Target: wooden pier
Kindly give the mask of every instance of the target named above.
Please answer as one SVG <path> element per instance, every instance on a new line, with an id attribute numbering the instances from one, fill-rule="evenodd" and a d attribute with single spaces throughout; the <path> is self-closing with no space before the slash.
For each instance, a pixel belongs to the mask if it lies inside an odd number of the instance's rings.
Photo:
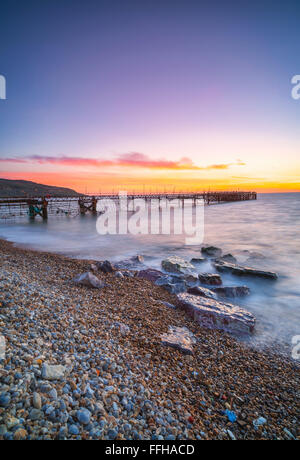
<path id="1" fill-rule="evenodd" d="M 6 198 L 0 198 L 0 219 L 6 219 L 28 215 L 33 221 L 36 217 L 40 217 L 44 220 L 47 220 L 49 215 L 84 215 L 87 213 L 97 214 L 97 202 L 100 200 L 119 200 L 119 194 L 102 194 L 92 196 L 84 195 L 76 197 L 72 196 L 58 197 L 36 197 L 22 198 L 18 197 Z M 253 200 L 257 200 L 257 192 L 235 191 L 214 192 L 210 191 L 208 192 L 182 193 L 164 193 L 136 194 L 132 193 L 127 195 L 127 202 L 139 198 L 148 201 L 155 199 L 160 201 L 164 199 L 171 200 L 177 199 L 182 201 L 186 200 L 190 200 L 194 206 L 197 201 L 202 199 L 206 205 L 219 204 L 223 203 Z"/>

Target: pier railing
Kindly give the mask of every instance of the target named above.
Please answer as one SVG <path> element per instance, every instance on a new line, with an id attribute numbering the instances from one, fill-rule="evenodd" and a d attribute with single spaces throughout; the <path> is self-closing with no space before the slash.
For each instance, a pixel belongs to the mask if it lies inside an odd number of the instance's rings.
<path id="1" fill-rule="evenodd" d="M 5 219 L 27 215 L 32 219 L 38 216 L 45 220 L 51 215 L 83 215 L 88 212 L 97 213 L 97 202 L 104 199 L 115 200 L 119 200 L 119 194 L 100 194 L 93 195 L 50 197 L 51 196 L 41 197 L 0 197 L 0 218 Z M 206 205 L 218 204 L 222 203 L 253 200 L 257 200 L 257 193 L 252 191 L 214 191 L 209 192 L 179 193 L 128 193 L 127 198 L 128 202 L 134 199 L 141 198 L 149 201 L 153 199 L 160 200 L 166 199 L 169 200 L 191 200 L 194 205 L 198 200 L 202 199 Z"/>

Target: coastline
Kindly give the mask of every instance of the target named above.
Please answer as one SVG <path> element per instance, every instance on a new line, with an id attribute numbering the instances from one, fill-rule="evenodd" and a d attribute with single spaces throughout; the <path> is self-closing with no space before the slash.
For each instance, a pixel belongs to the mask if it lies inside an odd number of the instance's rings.
<path id="1" fill-rule="evenodd" d="M 61 255 L 17 247 L 4 240 L 0 240 L 0 332 L 6 339 L 6 353 L 4 366 L 0 368 L 0 439 L 247 439 L 281 439 L 300 438 L 297 430 L 299 374 L 298 364 L 270 350 L 257 350 L 222 332 L 202 328 L 191 320 L 182 310 L 169 308 L 161 302 L 177 303 L 176 296 L 146 280 L 133 277 L 116 278 L 112 273 L 96 274 L 107 285 L 101 290 L 75 285 L 72 281 L 75 276 L 88 271 L 92 260 L 71 259 Z M 161 335 L 168 332 L 169 325 L 188 328 L 196 338 L 193 355 L 186 355 L 161 343 Z M 67 373 L 58 379 L 50 380 L 41 375 L 44 363 L 63 366 Z M 238 419 L 233 423 L 229 421 L 226 410 L 234 413 Z M 267 420 L 261 426 L 252 423 L 260 418 Z M 119 323 L 129 327 L 124 334 Z"/>

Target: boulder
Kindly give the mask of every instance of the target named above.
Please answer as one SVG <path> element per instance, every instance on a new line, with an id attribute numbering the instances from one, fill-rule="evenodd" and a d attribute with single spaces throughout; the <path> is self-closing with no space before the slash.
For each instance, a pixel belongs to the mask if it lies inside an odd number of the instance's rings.
<path id="1" fill-rule="evenodd" d="M 232 263 L 236 264 L 237 263 L 237 259 L 231 254 L 226 254 L 222 256 L 218 259 L 216 260 L 223 262 L 223 261 L 226 262 Z"/>
<path id="2" fill-rule="evenodd" d="M 44 363 L 42 367 L 42 369 L 41 374 L 43 379 L 48 380 L 63 380 L 65 376 L 67 370 L 65 366 L 59 365 L 51 365 Z"/>
<path id="3" fill-rule="evenodd" d="M 178 277 L 166 276 L 164 276 L 159 278 L 155 281 L 155 285 L 164 287 L 168 292 L 177 294 L 175 293 L 185 292 L 186 290 L 186 285 L 184 281 Z"/>
<path id="4" fill-rule="evenodd" d="M 164 270 L 171 273 L 176 273 L 183 274 L 191 272 L 194 268 L 192 264 L 177 256 L 172 256 L 162 261 L 161 265 Z"/>
<path id="5" fill-rule="evenodd" d="M 106 260 L 104 261 L 98 262 L 95 264 L 98 270 L 103 272 L 106 273 L 111 273 L 115 271 L 115 267 L 112 265 L 110 261 Z"/>
<path id="6" fill-rule="evenodd" d="M 212 288 L 212 291 L 222 297 L 233 297 L 231 298 L 237 297 L 241 297 L 246 296 L 250 294 L 250 289 L 246 286 L 230 286 L 224 287 L 226 286 L 219 286 L 221 287 L 216 287 Z"/>
<path id="7" fill-rule="evenodd" d="M 203 263 L 207 261 L 207 258 L 192 258 L 190 261 L 191 264 L 197 264 L 195 265 Z"/>
<path id="8" fill-rule="evenodd" d="M 201 283 L 204 284 L 213 286 L 217 286 L 222 285 L 222 280 L 220 276 L 221 275 L 216 274 L 204 273 L 200 273 L 198 276 Z"/>
<path id="9" fill-rule="evenodd" d="M 164 276 L 163 272 L 160 271 L 155 269 L 147 268 L 149 269 L 141 270 L 139 271 L 137 275 L 138 278 L 146 279 L 146 280 L 154 282 L 161 277 Z"/>
<path id="10" fill-rule="evenodd" d="M 186 284 L 187 287 L 193 287 L 198 285 L 199 283 L 199 279 L 197 274 L 186 274 L 181 277 L 181 278 Z"/>
<path id="11" fill-rule="evenodd" d="M 90 272 L 86 272 L 74 278 L 73 281 L 76 285 L 77 284 L 99 289 L 103 288 L 106 284 L 94 275 L 94 274 Z"/>
<path id="12" fill-rule="evenodd" d="M 144 265 L 144 257 L 140 255 L 138 255 L 127 259 L 125 259 L 115 264 L 115 268 L 118 269 L 138 269 L 140 270 L 142 265 Z"/>
<path id="13" fill-rule="evenodd" d="M 187 292 L 190 294 L 192 294 L 198 296 L 210 298 L 217 299 L 217 294 L 211 290 L 203 287 L 196 286 L 194 287 L 188 288 Z"/>
<path id="14" fill-rule="evenodd" d="M 262 270 L 255 269 L 253 268 L 240 266 L 235 264 L 233 264 L 226 262 L 219 261 L 214 264 L 214 265 L 216 269 L 220 272 L 228 272 L 238 276 L 245 276 L 258 277 L 268 279 L 277 280 L 278 276 L 275 272 L 271 272 Z"/>
<path id="15" fill-rule="evenodd" d="M 255 326 L 255 318 L 252 314 L 237 306 L 204 297 L 201 297 L 185 293 L 182 293 L 178 295 L 179 306 L 185 310 L 198 324 L 205 328 L 222 330 L 231 333 L 240 335 L 253 333 Z"/>
<path id="16" fill-rule="evenodd" d="M 218 258 L 221 257 L 222 253 L 222 250 L 219 248 L 212 246 L 205 246 L 201 248 L 201 253 L 205 255 L 206 256 L 210 257 L 214 257 Z"/>
<path id="17" fill-rule="evenodd" d="M 168 346 L 175 348 L 179 350 L 185 354 L 193 354 L 193 345 L 196 341 L 193 334 L 185 327 L 169 326 L 169 332 L 162 335 L 161 340 L 162 344 Z"/>

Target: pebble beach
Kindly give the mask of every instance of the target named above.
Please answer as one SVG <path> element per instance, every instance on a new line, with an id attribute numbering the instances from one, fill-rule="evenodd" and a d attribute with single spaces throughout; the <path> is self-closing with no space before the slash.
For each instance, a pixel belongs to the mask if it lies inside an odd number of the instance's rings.
<path id="1" fill-rule="evenodd" d="M 273 349 L 256 349 L 224 332 L 202 328 L 181 309 L 169 307 L 178 305 L 178 297 L 147 280 L 132 275 L 116 277 L 114 273 L 96 273 L 103 286 L 100 290 L 78 285 L 73 281 L 76 276 L 89 271 L 93 260 L 77 260 L 54 254 L 20 248 L 0 239 L 0 334 L 5 338 L 6 350 L 0 365 L 0 439 L 12 440 L 49 439 L 149 440 L 272 439 L 300 439 L 299 420 L 299 363 Z M 186 354 L 163 343 L 161 337 L 168 332 L 170 327 L 187 329 L 193 334 L 193 353 Z"/>

